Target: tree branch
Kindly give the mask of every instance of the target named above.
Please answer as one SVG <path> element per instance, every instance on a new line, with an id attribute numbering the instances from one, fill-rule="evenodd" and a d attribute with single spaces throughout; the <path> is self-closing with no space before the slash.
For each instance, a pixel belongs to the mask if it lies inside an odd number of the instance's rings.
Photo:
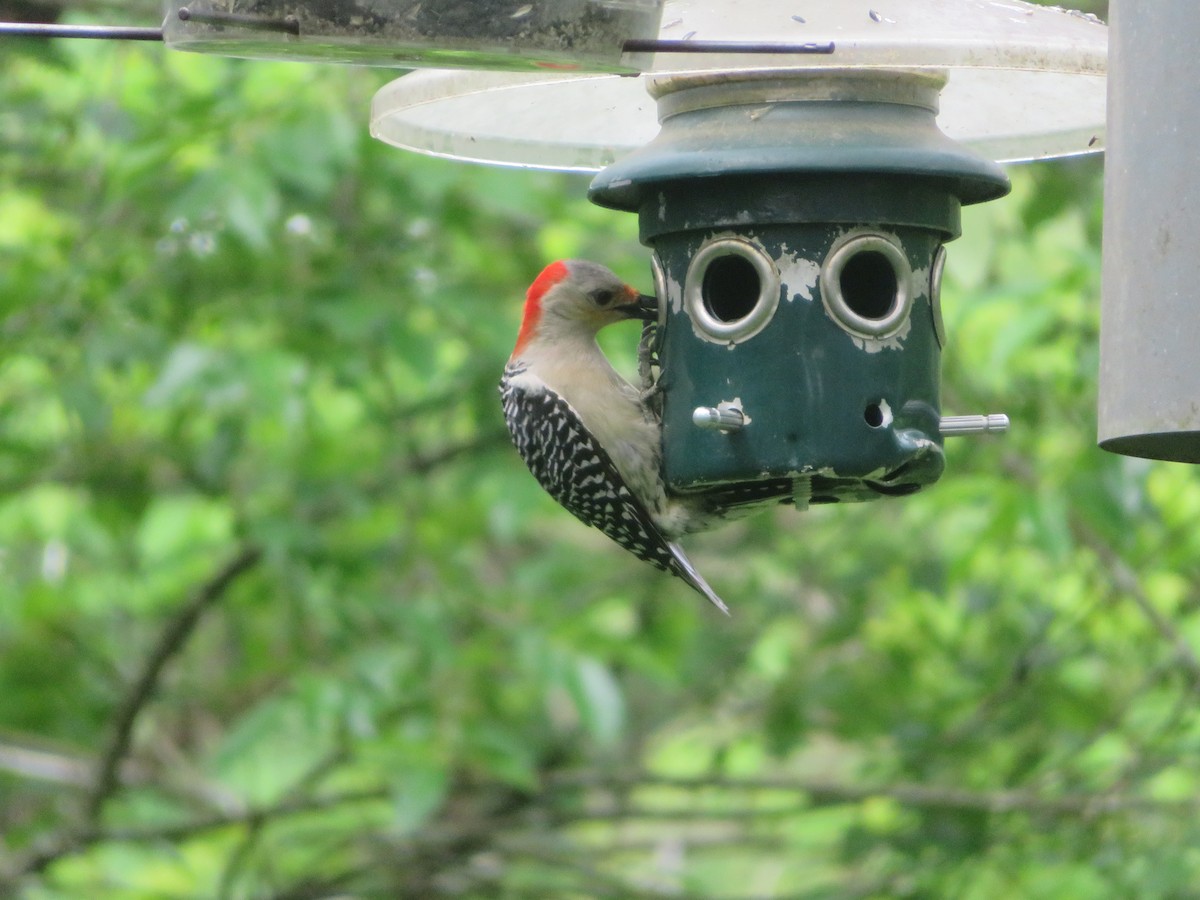
<path id="1" fill-rule="evenodd" d="M 92 786 L 86 799 L 83 814 L 84 823 L 91 828 L 96 825 L 104 804 L 118 787 L 120 767 L 129 750 L 136 721 L 156 692 L 163 671 L 169 661 L 181 651 L 203 615 L 226 591 L 236 578 L 256 565 L 262 556 L 257 547 L 246 547 L 205 582 L 168 622 L 142 665 L 140 672 L 123 697 L 114 717 L 111 734 L 98 763 Z"/>
<path id="2" fill-rule="evenodd" d="M 1020 790 L 975 791 L 944 786 L 908 783 L 876 786 L 780 777 L 747 778 L 663 776 L 651 773 L 609 773 L 593 771 L 568 771 L 545 775 L 538 815 L 532 820 L 491 812 L 432 823 L 395 848 L 422 857 L 461 844 L 490 846 L 503 854 L 531 856 L 541 843 L 530 844 L 521 835 L 529 829 L 541 834 L 549 822 L 558 825 L 588 822 L 677 822 L 704 825 L 754 823 L 811 813 L 815 806 L 858 802 L 877 797 L 889 798 L 902 805 L 915 808 L 1000 814 L 1015 812 L 1086 820 L 1133 811 L 1146 811 L 1192 816 L 1200 806 L 1200 798 L 1171 803 L 1123 794 L 1073 794 L 1051 797 Z M 386 787 L 374 787 L 318 796 L 294 797 L 233 813 L 220 813 L 164 825 L 104 829 L 93 824 L 36 848 L 20 865 L 8 867 L 8 883 L 14 886 L 20 877 L 42 871 L 57 859 L 101 842 L 155 843 L 184 841 L 214 830 L 238 827 L 256 829 L 280 819 L 356 804 L 386 801 L 390 793 Z M 723 808 L 633 806 L 625 802 L 630 792 L 641 788 L 670 789 L 686 792 L 766 793 L 786 803 L 743 802 Z M 609 807 L 564 810 L 554 797 L 565 792 L 591 790 L 608 792 L 620 798 Z M 756 836 L 701 831 L 697 840 L 719 846 L 744 843 Z M 571 860 L 568 866 L 583 872 L 581 864 Z M 542 862 L 560 864 L 559 858 Z"/>
<path id="3" fill-rule="evenodd" d="M 1097 532 L 1077 510 L 1072 509 L 1068 517 L 1068 526 L 1077 541 L 1091 550 L 1107 570 L 1115 587 L 1129 596 L 1134 604 L 1155 630 L 1172 648 L 1180 664 L 1185 669 L 1192 688 L 1200 688 L 1200 658 L 1167 616 L 1163 615 L 1149 598 L 1137 574 L 1114 547 Z M 1004 469 L 1022 483 L 1035 490 L 1039 487 L 1036 474 L 1025 461 L 1010 454 L 1003 459 Z"/>
<path id="4" fill-rule="evenodd" d="M 1200 687 L 1200 660 L 1191 646 L 1174 625 L 1172 621 L 1155 606 L 1145 591 L 1136 573 L 1111 545 L 1082 520 L 1074 518 L 1071 524 L 1079 540 L 1094 552 L 1108 571 L 1115 586 L 1129 596 L 1142 614 L 1157 632 L 1174 650 L 1176 659 L 1185 670 L 1193 688 Z"/>
<path id="5" fill-rule="evenodd" d="M 321 796 L 291 798 L 271 805 L 251 808 L 236 813 L 216 814 L 169 825 L 97 830 L 93 843 L 103 841 L 137 843 L 156 842 L 174 842 L 188 839 L 210 831 L 231 827 L 257 827 L 272 820 L 326 810 L 340 806 L 380 801 L 387 798 L 389 792 L 382 788 L 369 788 Z"/>
<path id="6" fill-rule="evenodd" d="M 600 789 L 622 794 L 638 788 L 673 788 L 684 791 L 716 790 L 750 792 L 775 792 L 806 796 L 806 803 L 787 806 L 703 811 L 703 817 L 714 820 L 795 815 L 810 810 L 813 805 L 860 802 L 873 797 L 889 798 L 903 805 L 921 808 L 996 813 L 1018 812 L 1089 818 L 1134 810 L 1156 810 L 1176 812 L 1186 809 L 1194 810 L 1200 802 L 1166 803 L 1128 795 L 1102 794 L 1075 794 L 1048 796 L 1017 790 L 978 791 L 943 786 L 905 783 L 878 786 L 784 778 L 733 779 L 718 776 L 689 778 L 662 776 L 647 773 L 626 775 L 589 772 L 555 774 L 548 777 L 549 787 L 557 789 Z M 695 809 L 620 809 L 569 813 L 571 819 L 645 818 L 654 820 L 698 817 Z"/>
<path id="7" fill-rule="evenodd" d="M 364 789 L 331 795 L 288 799 L 272 805 L 248 809 L 237 813 L 217 814 L 165 825 L 106 829 L 92 825 L 44 843 L 16 865 L 11 865 L 0 876 L 0 889 L 14 886 L 20 878 L 43 871 L 58 859 L 99 843 L 110 842 L 119 843 L 178 842 L 215 830 L 230 827 L 257 827 L 270 820 L 319 811 L 343 805 L 378 801 L 387 797 L 386 789 Z"/>
<path id="8" fill-rule="evenodd" d="M 511 857 L 523 857 L 545 866 L 562 871 L 582 884 L 589 896 L 621 898 L 632 900 L 672 897 L 678 896 L 678 892 L 637 885 L 625 879 L 608 873 L 588 862 L 591 854 L 571 851 L 575 848 L 559 852 L 541 843 L 515 842 L 501 838 L 497 843 L 497 849 L 502 853 Z"/>
<path id="9" fill-rule="evenodd" d="M 511 441 L 506 431 L 496 428 L 486 431 L 475 438 L 455 444 L 449 444 L 424 453 L 415 454 L 403 463 L 407 474 L 425 474 L 462 456 L 488 451 L 510 445 Z"/>
<path id="10" fill-rule="evenodd" d="M 90 760 L 61 752 L 55 752 L 0 739 L 0 771 L 24 778 L 42 780 L 72 787 L 87 787 L 91 785 L 93 768 L 90 764 Z"/>

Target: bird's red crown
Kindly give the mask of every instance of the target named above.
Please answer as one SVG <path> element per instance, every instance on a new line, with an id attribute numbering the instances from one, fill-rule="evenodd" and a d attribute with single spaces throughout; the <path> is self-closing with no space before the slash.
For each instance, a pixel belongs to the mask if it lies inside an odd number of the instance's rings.
<path id="1" fill-rule="evenodd" d="M 541 302 L 546 293 L 568 276 L 569 270 L 565 261 L 560 260 L 546 266 L 527 290 L 524 314 L 513 355 L 517 356 L 532 337 L 541 313 Z"/>

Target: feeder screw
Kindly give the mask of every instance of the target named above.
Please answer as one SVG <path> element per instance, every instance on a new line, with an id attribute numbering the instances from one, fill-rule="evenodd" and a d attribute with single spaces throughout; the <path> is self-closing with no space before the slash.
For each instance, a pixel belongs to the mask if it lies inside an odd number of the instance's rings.
<path id="1" fill-rule="evenodd" d="M 740 430 L 746 423 L 746 417 L 740 408 L 722 403 L 716 407 L 698 407 L 693 411 L 692 420 L 695 425 L 702 428 L 718 430 L 724 433 L 728 433 Z"/>
<path id="2" fill-rule="evenodd" d="M 1003 414 L 944 416 L 939 419 L 939 430 L 942 437 L 969 435 L 989 433 L 1003 433 L 1008 431 L 1010 424 L 1009 416 Z"/>

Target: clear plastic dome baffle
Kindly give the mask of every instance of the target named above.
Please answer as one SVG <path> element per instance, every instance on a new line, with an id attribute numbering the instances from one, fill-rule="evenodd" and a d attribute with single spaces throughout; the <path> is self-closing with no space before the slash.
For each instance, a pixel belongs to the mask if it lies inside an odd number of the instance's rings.
<path id="1" fill-rule="evenodd" d="M 371 133 L 390 144 L 429 154 L 498 164 L 581 171 L 596 171 L 652 139 L 658 128 L 658 109 L 646 90 L 649 79 L 685 73 L 742 71 L 795 72 L 841 69 L 938 70 L 948 78 L 940 98 L 939 127 L 950 137 L 1000 162 L 1029 160 L 1099 151 L 1104 145 L 1107 28 L 1094 16 L 1012 0 L 754 0 L 666 0 L 657 39 L 625 45 L 651 55 L 641 77 L 549 73 L 416 72 L 385 85 L 373 99 Z"/>

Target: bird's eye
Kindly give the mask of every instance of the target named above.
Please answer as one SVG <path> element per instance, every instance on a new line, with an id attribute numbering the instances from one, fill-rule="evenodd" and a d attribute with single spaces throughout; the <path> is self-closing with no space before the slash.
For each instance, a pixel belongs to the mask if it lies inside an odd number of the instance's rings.
<path id="1" fill-rule="evenodd" d="M 614 291 L 610 289 L 601 288 L 591 291 L 588 295 L 590 300 L 597 306 L 603 308 L 609 306 L 614 302 L 616 295 Z"/>

